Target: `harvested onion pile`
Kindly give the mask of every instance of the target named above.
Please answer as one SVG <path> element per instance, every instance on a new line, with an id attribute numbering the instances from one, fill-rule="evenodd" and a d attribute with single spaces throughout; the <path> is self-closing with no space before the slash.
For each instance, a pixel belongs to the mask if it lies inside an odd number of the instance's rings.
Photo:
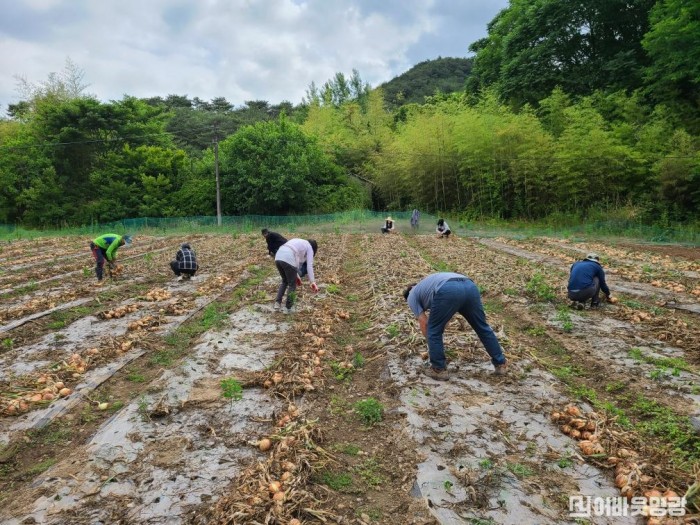
<path id="1" fill-rule="evenodd" d="M 111 319 L 118 319 L 123 317 L 131 313 L 136 312 L 140 307 L 136 304 L 131 304 L 129 305 L 123 305 L 108 311 L 99 313 L 98 317 L 108 320 Z"/>
<path id="2" fill-rule="evenodd" d="M 142 318 L 138 320 L 128 323 L 128 329 L 133 331 L 146 329 L 159 326 L 161 324 L 161 320 L 157 317 L 152 315 L 147 315 Z"/>
<path id="3" fill-rule="evenodd" d="M 159 288 L 155 288 L 146 293 L 144 297 L 145 300 L 153 302 L 162 301 L 169 299 L 173 296 L 169 291 Z"/>

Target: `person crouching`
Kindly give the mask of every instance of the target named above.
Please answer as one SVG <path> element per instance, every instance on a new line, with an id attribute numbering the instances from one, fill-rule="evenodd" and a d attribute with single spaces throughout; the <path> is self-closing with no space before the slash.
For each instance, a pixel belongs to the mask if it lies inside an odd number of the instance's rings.
<path id="1" fill-rule="evenodd" d="M 176 254 L 176 258 L 170 264 L 171 268 L 179 280 L 187 280 L 194 276 L 198 269 L 198 265 L 195 252 L 188 243 L 182 243 Z"/>

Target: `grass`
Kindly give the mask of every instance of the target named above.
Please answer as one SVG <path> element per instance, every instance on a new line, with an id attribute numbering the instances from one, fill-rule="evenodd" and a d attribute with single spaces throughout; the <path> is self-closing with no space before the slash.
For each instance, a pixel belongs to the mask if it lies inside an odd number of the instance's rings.
<path id="1" fill-rule="evenodd" d="M 338 381 L 350 380 L 355 371 L 355 367 L 345 367 L 342 363 L 337 361 L 330 362 L 331 369 L 334 376 Z"/>
<path id="2" fill-rule="evenodd" d="M 337 472 L 326 471 L 320 474 L 319 482 L 338 492 L 348 492 L 353 485 L 353 480 L 351 475 L 346 472 L 337 473 Z"/>
<path id="3" fill-rule="evenodd" d="M 58 460 L 54 458 L 49 458 L 38 463 L 32 466 L 26 470 L 26 474 L 30 476 L 35 476 L 44 472 L 52 466 L 57 463 Z"/>
<path id="4" fill-rule="evenodd" d="M 392 339 L 398 336 L 400 332 L 398 327 L 396 324 L 392 323 L 386 327 L 386 332 L 389 336 Z"/>
<path id="5" fill-rule="evenodd" d="M 384 406 L 374 398 L 370 397 L 356 402 L 353 407 L 354 412 L 358 415 L 364 424 L 368 426 L 373 426 L 382 421 L 383 417 Z"/>
<path id="6" fill-rule="evenodd" d="M 521 479 L 525 478 L 530 477 L 535 473 L 529 466 L 519 463 L 508 463 L 507 467 L 517 478 Z"/>
<path id="7" fill-rule="evenodd" d="M 132 372 L 127 375 L 126 379 L 131 382 L 138 383 L 142 383 L 146 381 L 146 377 L 144 374 L 136 372 Z"/>
<path id="8" fill-rule="evenodd" d="M 352 456 L 357 456 L 362 448 L 354 444 L 350 443 L 346 443 L 344 444 L 335 445 L 334 449 L 344 454 Z"/>
<path id="9" fill-rule="evenodd" d="M 220 386 L 222 390 L 222 397 L 231 401 L 231 407 L 235 401 L 242 399 L 243 395 L 243 389 L 241 384 L 236 379 L 232 378 L 228 378 L 220 381 Z"/>
<path id="10" fill-rule="evenodd" d="M 568 307 L 564 306 L 557 309 L 556 320 L 560 322 L 562 330 L 566 332 L 571 332 L 573 329 L 573 325 Z"/>
<path id="11" fill-rule="evenodd" d="M 327 293 L 334 295 L 339 293 L 341 288 L 337 285 L 332 283 L 326 286 L 326 289 Z"/>
<path id="12" fill-rule="evenodd" d="M 374 458 L 369 458 L 362 463 L 354 468 L 355 471 L 363 482 L 370 487 L 375 487 L 380 485 L 386 481 L 379 472 L 380 466 Z"/>
<path id="13" fill-rule="evenodd" d="M 640 348 L 633 348 L 628 351 L 628 356 L 637 362 L 655 365 L 664 369 L 668 368 L 669 369 L 681 371 L 686 371 L 690 370 L 690 365 L 683 358 L 673 357 L 657 357 L 644 355 Z"/>

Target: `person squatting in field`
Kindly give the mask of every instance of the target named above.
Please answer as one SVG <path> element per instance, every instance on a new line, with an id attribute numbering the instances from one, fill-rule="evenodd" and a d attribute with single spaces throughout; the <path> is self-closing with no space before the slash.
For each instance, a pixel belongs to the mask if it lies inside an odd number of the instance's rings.
<path id="1" fill-rule="evenodd" d="M 600 259 L 598 255 L 594 253 L 589 253 L 584 260 L 578 261 L 571 266 L 569 280 L 567 287 L 568 297 L 572 302 L 571 306 L 581 310 L 585 307 L 585 303 L 590 299 L 592 309 L 600 306 L 599 292 L 602 290 L 609 302 L 613 302 L 613 298 L 605 280 L 605 273 L 600 263 Z"/>
<path id="2" fill-rule="evenodd" d="M 199 267 L 197 262 L 196 253 L 191 247 L 190 243 L 182 243 L 180 247 L 176 253 L 175 260 L 170 262 L 170 267 L 178 278 L 178 280 L 189 279 L 195 275 Z"/>
<path id="3" fill-rule="evenodd" d="M 459 313 L 464 317 L 480 339 L 495 366 L 495 375 L 503 375 L 506 371 L 506 358 L 493 330 L 487 322 L 477 286 L 466 276 L 456 273 L 443 272 L 429 275 L 416 284 L 408 286 L 404 291 L 404 297 L 419 323 L 421 331 L 427 340 L 429 352 L 429 365 L 421 370 L 431 378 L 445 381 L 449 379 L 443 340 L 443 335 L 446 325 L 455 314 Z M 430 315 L 425 314 L 429 309 Z"/>
<path id="4" fill-rule="evenodd" d="M 388 216 L 385 221 L 385 225 L 381 228 L 382 233 L 394 233 L 395 229 L 394 228 L 394 223 L 393 219 L 389 216 Z"/>
<path id="5" fill-rule="evenodd" d="M 95 270 L 98 282 L 98 286 L 102 284 L 105 260 L 107 261 L 110 269 L 110 275 L 117 257 L 117 251 L 119 247 L 127 244 L 131 244 L 131 237 L 127 235 L 123 236 L 116 234 L 109 233 L 101 236 L 90 242 L 90 248 L 93 256 L 96 262 Z"/>
<path id="6" fill-rule="evenodd" d="M 451 231 L 448 225 L 444 219 L 440 218 L 437 222 L 436 232 L 437 232 L 439 238 L 449 238 Z"/>
<path id="7" fill-rule="evenodd" d="M 313 260 L 318 248 L 316 240 L 308 240 L 295 238 L 288 241 L 282 246 L 278 250 L 275 256 L 275 260 L 276 266 L 280 274 L 282 281 L 279 287 L 274 306 L 275 311 L 280 309 L 282 300 L 287 291 L 286 305 L 285 313 L 290 313 L 295 301 L 297 284 L 300 280 L 298 274 L 303 264 L 307 263 L 308 279 L 314 293 L 318 291 L 318 287 L 315 282 L 315 278 L 313 266 Z"/>

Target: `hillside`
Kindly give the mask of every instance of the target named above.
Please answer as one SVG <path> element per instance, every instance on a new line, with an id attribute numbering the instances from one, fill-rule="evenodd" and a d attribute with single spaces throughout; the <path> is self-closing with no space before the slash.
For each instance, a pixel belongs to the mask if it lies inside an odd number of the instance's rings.
<path id="1" fill-rule="evenodd" d="M 384 90 L 386 102 L 390 105 L 400 105 L 408 103 L 424 103 L 424 97 L 433 95 L 438 90 L 446 93 L 464 90 L 464 83 L 470 74 L 472 66 L 472 58 L 440 58 L 419 63 L 401 75 L 380 86 Z"/>

